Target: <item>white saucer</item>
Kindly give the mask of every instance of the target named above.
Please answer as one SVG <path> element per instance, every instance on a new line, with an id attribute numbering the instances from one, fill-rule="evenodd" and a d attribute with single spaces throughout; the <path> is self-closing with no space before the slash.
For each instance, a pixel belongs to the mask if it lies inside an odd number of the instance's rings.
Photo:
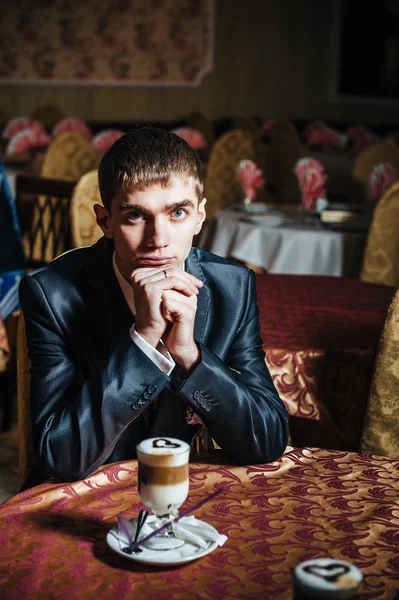
<path id="1" fill-rule="evenodd" d="M 187 563 L 207 555 L 214 551 L 219 545 L 215 542 L 210 540 L 206 548 L 202 548 L 186 541 L 180 548 L 169 550 L 152 550 L 143 546 L 141 553 L 126 554 L 122 549 L 128 545 L 128 541 L 123 531 L 116 526 L 108 532 L 106 539 L 108 546 L 119 555 L 133 561 L 145 564 L 157 566 L 172 566 Z M 196 522 L 199 530 L 207 531 L 214 535 L 218 535 L 217 530 L 206 522 L 197 519 Z M 148 518 L 147 523 L 151 523 L 155 518 L 152 514 Z M 134 524 L 135 520 L 129 521 L 129 523 Z"/>
<path id="2" fill-rule="evenodd" d="M 261 215 L 247 215 L 244 219 L 250 222 L 261 226 L 274 227 L 278 227 L 282 225 L 287 223 L 288 221 L 284 215 L 280 213 L 271 214 Z"/>
<path id="3" fill-rule="evenodd" d="M 274 212 L 276 209 L 276 205 L 257 202 L 246 205 L 242 204 L 236 204 L 231 207 L 235 210 L 250 214 L 265 214 L 270 212 Z"/>

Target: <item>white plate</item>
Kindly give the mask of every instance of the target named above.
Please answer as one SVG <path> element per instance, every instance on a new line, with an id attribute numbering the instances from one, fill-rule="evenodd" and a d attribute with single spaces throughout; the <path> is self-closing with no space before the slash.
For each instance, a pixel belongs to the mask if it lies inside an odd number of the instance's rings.
<path id="1" fill-rule="evenodd" d="M 275 213 L 277 214 L 257 215 L 246 216 L 245 219 L 250 222 L 261 226 L 276 227 L 283 225 L 290 221 L 286 217 L 280 213 Z"/>
<path id="2" fill-rule="evenodd" d="M 111 549 L 121 556 L 130 560 L 141 563 L 157 566 L 172 566 L 187 563 L 207 555 L 214 551 L 218 546 L 216 542 L 210 541 L 206 548 L 200 548 L 186 541 L 183 546 L 173 550 L 151 550 L 143 546 L 140 554 L 128 554 L 122 551 L 128 544 L 127 538 L 122 530 L 116 526 L 109 531 L 106 538 L 107 543 Z M 218 534 L 217 530 L 206 522 L 197 519 L 196 521 L 199 529 L 210 532 L 214 535 Z M 151 514 L 146 522 L 149 524 L 156 518 Z M 133 524 L 135 520 L 128 522 Z"/>
<path id="3" fill-rule="evenodd" d="M 237 204 L 233 205 L 232 209 L 239 211 L 249 214 L 266 214 L 270 212 L 274 212 L 276 209 L 276 205 L 272 204 L 260 203 L 256 202 L 248 205 L 241 204 Z"/>

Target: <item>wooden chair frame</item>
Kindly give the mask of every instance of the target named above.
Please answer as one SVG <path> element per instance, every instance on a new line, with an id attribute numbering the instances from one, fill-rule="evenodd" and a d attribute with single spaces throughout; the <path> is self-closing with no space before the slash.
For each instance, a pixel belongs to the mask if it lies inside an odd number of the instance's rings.
<path id="1" fill-rule="evenodd" d="M 53 258 L 64 251 L 72 248 L 70 220 L 70 203 L 76 182 L 21 175 L 18 175 L 16 181 L 16 205 L 22 231 L 27 240 L 27 253 L 28 267 L 33 268 L 41 266 L 49 262 L 48 255 Z M 46 222 L 45 215 L 50 216 Z M 57 229 L 57 222 L 61 224 Z M 32 221 L 35 215 L 35 222 Z"/>

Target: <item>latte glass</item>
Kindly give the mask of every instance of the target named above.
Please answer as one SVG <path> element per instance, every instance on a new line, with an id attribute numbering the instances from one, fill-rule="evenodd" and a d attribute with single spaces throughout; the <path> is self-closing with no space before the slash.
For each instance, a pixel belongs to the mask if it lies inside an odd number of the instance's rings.
<path id="1" fill-rule="evenodd" d="M 139 466 L 138 479 L 138 489 L 142 503 L 155 514 L 156 520 L 155 524 L 159 527 L 169 520 L 178 516 L 178 510 L 187 497 L 189 488 L 189 461 L 190 447 L 186 442 L 173 438 L 151 438 L 144 440 L 137 445 L 136 449 Z M 170 528 L 147 542 L 148 547 L 161 550 L 175 548 L 181 546 L 184 542 L 176 537 L 175 529 L 172 523 Z"/>

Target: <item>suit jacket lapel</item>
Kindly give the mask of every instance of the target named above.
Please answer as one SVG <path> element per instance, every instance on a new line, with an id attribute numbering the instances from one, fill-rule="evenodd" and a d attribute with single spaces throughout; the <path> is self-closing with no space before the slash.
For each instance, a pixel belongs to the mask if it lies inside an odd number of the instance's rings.
<path id="1" fill-rule="evenodd" d="M 203 281 L 204 284 L 200 290 L 197 299 L 197 310 L 194 328 L 194 336 L 197 341 L 203 342 L 207 322 L 209 314 L 210 300 L 210 294 L 206 279 L 195 252 L 191 250 L 186 260 L 185 267 L 186 271 Z"/>
<path id="2" fill-rule="evenodd" d="M 114 249 L 112 241 L 104 237 L 92 247 L 92 256 L 82 275 L 88 283 L 85 287 L 85 300 L 88 307 L 103 335 L 113 343 L 116 333 L 129 333 L 129 329 L 133 323 L 134 319 L 115 276 L 112 266 L 112 257 Z"/>
<path id="3" fill-rule="evenodd" d="M 122 292 L 112 267 L 112 259 L 114 248 L 112 241 L 104 237 L 92 247 L 92 257 L 82 276 L 85 280 L 85 301 L 94 320 L 97 332 L 105 347 L 105 353 L 107 347 L 111 347 L 119 336 L 130 335 L 129 330 L 134 322 L 134 318 Z M 152 408 L 151 406 L 142 413 L 146 426 L 150 427 L 152 419 Z"/>

